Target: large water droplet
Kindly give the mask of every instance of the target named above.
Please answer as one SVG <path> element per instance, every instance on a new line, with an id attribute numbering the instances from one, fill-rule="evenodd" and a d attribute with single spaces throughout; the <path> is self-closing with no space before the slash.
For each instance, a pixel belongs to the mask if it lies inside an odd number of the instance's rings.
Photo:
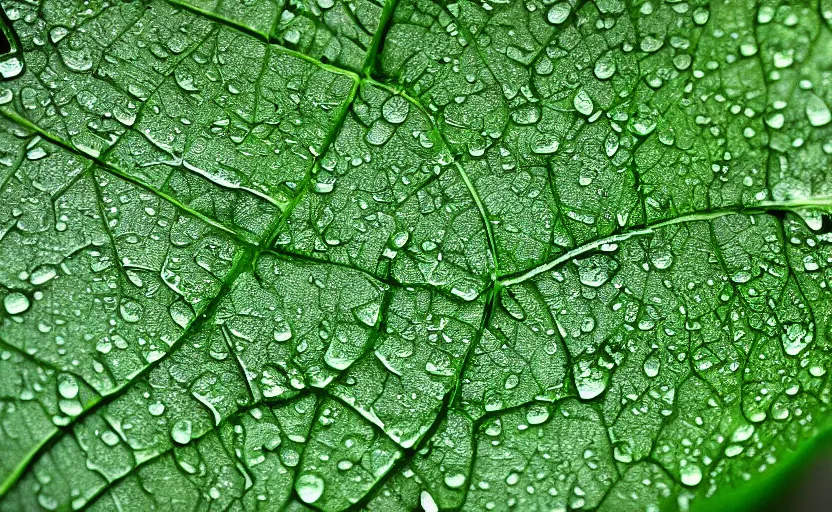
<path id="1" fill-rule="evenodd" d="M 464 285 L 459 287 L 455 286 L 451 288 L 451 294 L 455 295 L 465 301 L 472 301 L 478 297 L 479 293 L 474 287 Z"/>
<path id="2" fill-rule="evenodd" d="M 594 67 L 594 73 L 597 78 L 601 80 L 605 80 L 610 78 L 616 73 L 616 64 L 614 59 L 614 55 L 609 51 L 597 60 Z"/>
<path id="3" fill-rule="evenodd" d="M 409 104 L 402 96 L 392 96 L 382 105 L 382 113 L 385 120 L 392 124 L 400 124 L 405 121 L 409 112 Z"/>
<path id="4" fill-rule="evenodd" d="M 43 284 L 54 278 L 57 274 L 56 270 L 50 266 L 45 266 L 37 268 L 33 271 L 29 279 L 33 285 L 38 286 Z"/>
<path id="5" fill-rule="evenodd" d="M 137 302 L 130 300 L 125 300 L 120 307 L 120 314 L 125 321 L 129 323 L 135 323 L 139 321 L 143 314 L 143 307 Z"/>
<path id="6" fill-rule="evenodd" d="M 539 404 L 535 404 L 530 407 L 526 414 L 526 419 L 530 425 L 538 425 L 543 423 L 548 419 L 550 414 L 548 409 L 545 405 Z"/>
<path id="7" fill-rule="evenodd" d="M 582 89 L 576 94 L 576 95 L 573 101 L 574 106 L 577 111 L 582 114 L 587 116 L 591 115 L 594 109 L 594 105 L 588 93 Z"/>
<path id="8" fill-rule="evenodd" d="M 568 17 L 571 11 L 570 5 L 566 2 L 559 2 L 551 7 L 547 14 L 547 18 L 550 23 L 558 25 L 563 23 Z"/>
<path id="9" fill-rule="evenodd" d="M 23 70 L 23 63 L 16 57 L 12 57 L 0 62 L 0 76 L 7 79 L 13 78 L 19 75 Z"/>
<path id="10" fill-rule="evenodd" d="M 466 479 L 465 475 L 461 473 L 456 473 L 454 474 L 446 474 L 444 478 L 445 485 L 453 489 L 457 489 L 462 488 L 465 483 Z"/>
<path id="11" fill-rule="evenodd" d="M 315 503 L 321 496 L 324 490 L 324 480 L 316 474 L 311 473 L 307 473 L 299 476 L 298 480 L 296 481 L 295 488 L 301 500 L 306 503 Z"/>
<path id="12" fill-rule="evenodd" d="M 74 399 L 78 395 L 79 391 L 79 387 L 76 381 L 72 376 L 68 375 L 62 375 L 59 380 L 58 385 L 58 391 L 61 396 L 66 399 Z"/>
<path id="13" fill-rule="evenodd" d="M 806 103 L 805 111 L 811 125 L 815 127 L 824 126 L 832 121 L 832 113 L 822 99 L 812 93 Z"/>
<path id="14" fill-rule="evenodd" d="M 439 512 L 439 508 L 434 499 L 430 493 L 426 491 L 422 491 L 420 495 L 420 503 L 421 507 L 424 512 Z"/>
<path id="15" fill-rule="evenodd" d="M 273 332 L 273 336 L 274 340 L 279 342 L 283 342 L 287 341 L 291 339 L 293 334 L 291 328 L 287 322 L 281 320 L 275 328 Z"/>
<path id="16" fill-rule="evenodd" d="M 180 420 L 174 424 L 171 430 L 171 436 L 174 442 L 184 445 L 190 442 L 192 434 L 192 424 L 190 420 Z"/>
<path id="17" fill-rule="evenodd" d="M 692 464 L 688 464 L 680 468 L 680 475 L 681 481 L 684 485 L 689 486 L 695 486 L 699 484 L 702 479 L 702 474 L 701 470 L 698 465 Z"/>
<path id="18" fill-rule="evenodd" d="M 4 307 L 9 314 L 14 315 L 25 312 L 30 306 L 30 302 L 27 296 L 19 292 L 11 292 L 4 298 Z"/>
<path id="19" fill-rule="evenodd" d="M 371 303 L 355 309 L 353 313 L 358 320 L 367 326 L 372 327 L 377 323 L 380 311 L 380 304 L 376 303 Z"/>

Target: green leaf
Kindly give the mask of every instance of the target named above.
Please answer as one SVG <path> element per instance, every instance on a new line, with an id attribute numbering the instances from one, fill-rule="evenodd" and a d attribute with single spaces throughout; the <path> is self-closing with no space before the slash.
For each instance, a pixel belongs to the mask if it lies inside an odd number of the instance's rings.
<path id="1" fill-rule="evenodd" d="M 438 2 L 427 0 L 127 0 L 0 0 L 6 51 L 0 62 L 0 510 L 488 510 L 684 510 L 747 505 L 829 431 L 832 399 L 832 2 L 657 0 Z"/>

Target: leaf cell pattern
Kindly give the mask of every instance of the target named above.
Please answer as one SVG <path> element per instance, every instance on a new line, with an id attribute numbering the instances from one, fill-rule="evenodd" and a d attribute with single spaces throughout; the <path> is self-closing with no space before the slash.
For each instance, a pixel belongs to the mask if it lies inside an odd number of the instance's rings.
<path id="1" fill-rule="evenodd" d="M 832 3 L 827 0 L 458 1 L 410 0 L 0 0 L 7 51 L 0 65 L 0 510 L 426 510 L 686 510 L 709 505 L 778 471 L 830 428 L 832 344 Z"/>

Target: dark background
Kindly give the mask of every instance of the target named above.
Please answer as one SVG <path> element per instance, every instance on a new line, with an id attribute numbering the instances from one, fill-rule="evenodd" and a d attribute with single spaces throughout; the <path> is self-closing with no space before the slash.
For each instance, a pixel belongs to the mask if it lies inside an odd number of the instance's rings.
<path id="1" fill-rule="evenodd" d="M 775 489 L 772 496 L 764 502 L 759 510 L 766 512 L 832 512 L 832 443 L 826 443 L 819 448 L 818 453 L 808 460 L 806 464 L 790 474 L 779 489 Z"/>

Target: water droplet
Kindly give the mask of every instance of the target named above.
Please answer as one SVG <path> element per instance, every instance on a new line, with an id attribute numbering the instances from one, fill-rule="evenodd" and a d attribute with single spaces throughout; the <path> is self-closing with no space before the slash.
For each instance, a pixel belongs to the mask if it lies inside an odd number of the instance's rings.
<path id="1" fill-rule="evenodd" d="M 658 50 L 663 46 L 664 42 L 661 40 L 648 35 L 642 40 L 640 44 L 640 48 L 643 52 L 650 53 L 654 52 Z"/>
<path id="2" fill-rule="evenodd" d="M 659 249 L 651 252 L 651 262 L 655 268 L 661 270 L 669 268 L 673 262 L 673 257 L 669 250 L 665 249 Z"/>
<path id="3" fill-rule="evenodd" d="M 556 25 L 561 24 L 567 19 L 571 11 L 570 5 L 566 2 L 559 2 L 551 7 L 548 12 L 547 17 L 549 22 Z"/>
<path id="4" fill-rule="evenodd" d="M 378 320 L 380 309 L 380 305 L 377 303 L 371 303 L 355 309 L 354 314 L 357 320 L 370 327 L 375 326 Z"/>
<path id="5" fill-rule="evenodd" d="M 402 97 L 397 95 L 389 98 L 382 106 L 382 113 L 386 121 L 392 124 L 401 124 L 406 120 L 409 112 L 409 103 Z"/>
<path id="6" fill-rule="evenodd" d="M 38 268 L 34 270 L 29 278 L 32 285 L 38 286 L 43 284 L 54 278 L 57 274 L 56 270 L 52 267 L 48 266 L 44 266 Z"/>
<path id="7" fill-rule="evenodd" d="M 76 381 L 72 376 L 68 375 L 62 375 L 59 380 L 58 385 L 58 391 L 61 396 L 66 399 L 73 399 L 78 396 L 79 391 L 79 387 Z"/>
<path id="8" fill-rule="evenodd" d="M 295 488 L 301 500 L 306 503 L 315 503 L 321 496 L 324 490 L 324 480 L 316 474 L 310 473 L 307 473 L 300 475 L 295 484 Z"/>
<path id="9" fill-rule="evenodd" d="M 400 249 L 404 247 L 407 243 L 409 239 L 409 234 L 403 231 L 402 232 L 398 232 L 393 235 L 391 241 L 392 244 L 395 248 Z"/>
<path id="10" fill-rule="evenodd" d="M 104 443 L 109 446 L 114 446 L 118 444 L 119 440 L 118 436 L 114 432 L 107 430 L 101 434 L 101 438 Z"/>
<path id="11" fill-rule="evenodd" d="M 633 118 L 632 122 L 628 126 L 628 130 L 632 133 L 639 136 L 644 136 L 648 135 L 654 131 L 658 123 L 651 116 L 642 116 L 637 118 Z"/>
<path id="12" fill-rule="evenodd" d="M 591 287 L 599 287 L 608 281 L 612 274 L 617 268 L 617 263 L 609 258 L 604 256 L 596 255 L 583 260 L 577 261 L 579 280 L 583 285 Z"/>
<path id="13" fill-rule="evenodd" d="M 737 428 L 732 435 L 732 442 L 742 442 L 746 441 L 750 439 L 756 429 L 754 425 L 750 424 L 746 424 Z"/>
<path id="14" fill-rule="evenodd" d="M 474 288 L 470 286 L 465 286 L 459 287 L 455 286 L 451 288 L 451 293 L 465 301 L 472 301 L 476 299 L 479 295 L 478 291 Z"/>
<path id="15" fill-rule="evenodd" d="M 50 30 L 50 38 L 51 42 L 55 44 L 62 40 L 69 34 L 69 30 L 65 27 L 61 26 L 56 26 Z"/>
<path id="16" fill-rule="evenodd" d="M 616 73 L 616 65 L 613 54 L 612 52 L 608 52 L 596 61 L 594 68 L 594 73 L 597 78 L 601 80 L 605 80 L 610 78 Z"/>
<path id="17" fill-rule="evenodd" d="M 143 312 L 143 307 L 137 302 L 130 300 L 125 300 L 120 306 L 120 314 L 125 321 L 129 323 L 136 323 L 142 318 Z"/>
<path id="18" fill-rule="evenodd" d="M 278 324 L 274 330 L 273 335 L 274 340 L 279 342 L 283 342 L 287 341 L 291 339 L 293 334 L 291 328 L 287 322 L 283 321 Z"/>
<path id="19" fill-rule="evenodd" d="M 536 154 L 551 154 L 556 152 L 559 147 L 559 141 L 550 135 L 540 134 L 532 146 L 532 151 Z"/>
<path id="20" fill-rule="evenodd" d="M 760 24 L 766 24 L 771 22 L 775 14 L 775 9 L 771 6 L 764 6 L 759 9 L 757 19 Z"/>
<path id="21" fill-rule="evenodd" d="M 539 109 L 536 105 L 527 105 L 511 112 L 511 117 L 514 122 L 520 125 L 530 125 L 538 122 L 540 118 L 541 113 Z"/>
<path id="22" fill-rule="evenodd" d="M 704 25 L 708 21 L 710 14 L 708 10 L 704 8 L 700 7 L 693 12 L 693 19 L 696 24 L 700 25 Z"/>
<path id="23" fill-rule="evenodd" d="M 598 396 L 604 392 L 606 388 L 606 384 L 604 380 L 590 377 L 585 377 L 577 378 L 576 376 L 576 385 L 580 397 L 585 400 L 589 400 Z"/>
<path id="24" fill-rule="evenodd" d="M 434 499 L 430 493 L 426 491 L 422 491 L 420 495 L 420 505 L 424 512 L 439 512 L 439 508 Z"/>
<path id="25" fill-rule="evenodd" d="M 332 192 L 334 188 L 334 182 L 316 182 L 313 187 L 315 192 L 322 194 L 326 194 Z"/>
<path id="26" fill-rule="evenodd" d="M 27 159 L 34 161 L 40 160 L 49 155 L 41 146 L 37 146 L 32 148 L 27 151 Z"/>
<path id="27" fill-rule="evenodd" d="M 30 306 L 30 302 L 27 296 L 19 292 L 11 292 L 4 298 L 4 306 L 7 312 L 12 315 L 16 315 L 25 312 Z"/>
<path id="28" fill-rule="evenodd" d="M 680 475 L 681 481 L 684 485 L 689 486 L 695 486 L 700 483 L 702 478 L 702 474 L 701 470 L 698 465 L 692 464 L 688 464 L 681 467 L 680 470 Z"/>
<path id="29" fill-rule="evenodd" d="M 793 323 L 786 326 L 781 338 L 786 354 L 793 356 L 798 355 L 806 346 L 812 342 L 813 338 L 813 334 L 806 329 L 801 323 Z"/>
<path id="30" fill-rule="evenodd" d="M 23 70 L 23 63 L 16 57 L 12 57 L 0 62 L 0 76 L 7 79 L 13 78 L 19 75 Z"/>
<path id="31" fill-rule="evenodd" d="M 80 403 L 76 400 L 70 399 L 61 399 L 59 402 L 59 408 L 64 414 L 68 416 L 73 417 L 77 416 L 83 412 L 83 408 Z"/>
<path id="32" fill-rule="evenodd" d="M 180 420 L 174 424 L 171 430 L 171 436 L 174 442 L 184 445 L 191 441 L 192 431 L 192 424 L 190 420 Z"/>
<path id="33" fill-rule="evenodd" d="M 184 301 L 178 301 L 170 306 L 169 313 L 172 320 L 183 329 L 187 327 L 194 319 L 194 312 Z"/>
<path id="34" fill-rule="evenodd" d="M 592 114 L 594 107 L 592 100 L 587 92 L 581 89 L 576 95 L 573 101 L 574 106 L 577 111 L 582 114 L 587 116 Z"/>
<path id="35" fill-rule="evenodd" d="M 454 474 L 446 474 L 444 478 L 445 485 L 450 488 L 455 489 L 462 488 L 465 483 L 466 479 L 465 475 L 460 473 L 456 473 Z"/>
<path id="36" fill-rule="evenodd" d="M 550 415 L 549 410 L 545 405 L 539 404 L 535 404 L 530 407 L 526 414 L 526 419 L 530 425 L 538 425 L 543 423 L 548 420 Z"/>
<path id="37" fill-rule="evenodd" d="M 395 130 L 391 124 L 382 120 L 376 120 L 367 132 L 365 138 L 368 143 L 374 146 L 383 146 L 391 138 Z"/>
<path id="38" fill-rule="evenodd" d="M 815 127 L 824 126 L 832 121 L 832 113 L 822 99 L 812 93 L 806 103 L 805 111 L 811 125 Z"/>

